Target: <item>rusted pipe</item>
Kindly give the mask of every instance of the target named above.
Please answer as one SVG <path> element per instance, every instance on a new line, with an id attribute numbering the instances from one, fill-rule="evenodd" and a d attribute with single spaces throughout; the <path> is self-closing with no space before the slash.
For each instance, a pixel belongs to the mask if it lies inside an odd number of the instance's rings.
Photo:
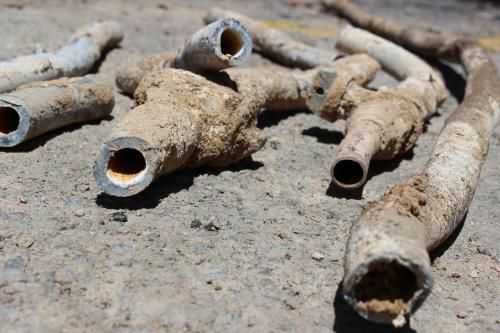
<path id="1" fill-rule="evenodd" d="M 53 53 L 47 52 L 39 53 L 32 55 L 18 57 L 9 61 L 0 62 L 0 93 L 11 91 L 22 85 L 30 82 L 50 80 L 62 77 L 67 77 L 80 76 L 87 73 L 101 56 L 104 50 L 117 45 L 123 39 L 123 32 L 118 23 L 111 21 L 97 22 L 83 28 L 76 32 L 71 38 L 68 44 L 57 51 Z"/>
<path id="2" fill-rule="evenodd" d="M 400 326 L 424 301 L 431 291 L 433 280 L 428 252 L 440 245 L 450 236 L 463 219 L 473 197 L 482 166 L 487 156 L 489 141 L 500 116 L 500 80 L 494 63 L 485 49 L 475 42 L 444 34 L 436 33 L 424 28 L 404 28 L 395 22 L 368 14 L 358 7 L 345 1 L 324 0 L 330 7 L 341 9 L 342 14 L 360 26 L 373 30 L 421 54 L 439 57 L 460 62 L 467 74 L 467 84 L 464 100 L 445 123 L 425 169 L 394 187 L 383 197 L 368 207 L 353 225 L 346 252 L 343 290 L 345 299 L 365 318 L 375 321 Z"/>
<path id="3" fill-rule="evenodd" d="M 252 39 L 244 26 L 234 19 L 228 18 L 216 21 L 204 27 L 191 36 L 178 51 L 147 55 L 139 59 L 131 59 L 117 70 L 116 79 L 117 86 L 123 91 L 129 94 L 133 94 L 141 79 L 156 70 L 164 68 L 176 68 L 188 70 L 195 73 L 201 74 L 209 72 L 215 72 L 229 67 L 240 66 L 248 60 L 252 50 Z"/>
<path id="4" fill-rule="evenodd" d="M 95 177 L 104 192 L 116 196 L 130 196 L 142 191 L 157 178 L 182 168 L 192 168 L 203 165 L 223 167 L 248 156 L 262 147 L 265 141 L 263 134 L 255 127 L 258 104 L 252 104 L 232 89 L 209 81 L 201 76 L 183 70 L 167 68 L 153 73 L 142 80 L 135 94 L 135 106 L 124 118 L 107 138 L 95 165 Z"/>
<path id="5" fill-rule="evenodd" d="M 255 46 L 261 53 L 282 65 L 290 67 L 297 67 L 303 69 L 308 69 L 327 64 L 335 60 L 338 56 L 337 52 L 333 50 L 327 51 L 299 42 L 290 37 L 277 29 L 269 28 L 264 24 L 246 16 L 238 13 L 217 8 L 211 8 L 204 18 L 206 23 L 225 18 L 233 18 L 239 21 L 247 28 L 251 35 Z"/>
<path id="6" fill-rule="evenodd" d="M 113 87 L 101 81 L 94 76 L 88 76 L 69 79 L 65 78 L 56 80 L 26 84 L 7 94 L 0 95 L 0 147 L 11 147 L 54 129 L 71 124 L 89 121 L 107 116 L 111 113 L 114 105 Z"/>
<path id="7" fill-rule="evenodd" d="M 309 108 L 324 118 L 333 121 L 339 118 L 347 119 L 346 134 L 339 148 L 331 169 L 332 181 L 339 186 L 348 189 L 361 187 L 366 181 L 371 159 L 386 160 L 403 154 L 413 147 L 422 131 L 424 121 L 434 114 L 448 94 L 440 76 L 425 62 L 409 52 L 390 42 L 363 30 L 347 26 L 342 30 L 337 43 L 338 48 L 351 53 L 366 53 L 380 62 L 383 68 L 404 81 L 393 87 L 376 92 L 361 88 L 331 70 L 326 69 L 319 73 L 310 92 Z M 347 85 L 350 92 L 343 95 L 341 88 Z"/>

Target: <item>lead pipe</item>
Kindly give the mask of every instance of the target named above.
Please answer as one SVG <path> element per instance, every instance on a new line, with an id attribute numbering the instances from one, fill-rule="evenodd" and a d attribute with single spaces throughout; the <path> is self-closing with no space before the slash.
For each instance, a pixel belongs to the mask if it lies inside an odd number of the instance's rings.
<path id="1" fill-rule="evenodd" d="M 111 113 L 114 105 L 113 87 L 94 76 L 88 76 L 70 79 L 66 78 L 43 82 L 38 82 L 24 85 L 9 93 L 0 95 L 0 147 L 13 147 L 20 143 L 52 130 L 75 123 L 85 122 L 105 117 Z"/>

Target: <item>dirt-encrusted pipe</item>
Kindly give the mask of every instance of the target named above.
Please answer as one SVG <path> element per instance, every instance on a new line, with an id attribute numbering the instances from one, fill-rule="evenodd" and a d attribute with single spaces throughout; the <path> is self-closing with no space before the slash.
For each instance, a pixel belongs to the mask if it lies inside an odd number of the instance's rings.
<path id="1" fill-rule="evenodd" d="M 233 68 L 222 71 L 217 77 L 216 80 L 221 83 L 231 87 L 242 95 L 249 97 L 256 103 L 259 103 L 263 109 L 278 110 L 289 110 L 303 108 L 307 108 L 306 99 L 313 84 L 313 80 L 321 67 L 303 71 L 298 69 L 294 70 L 289 70 L 281 68 L 267 67 L 260 67 L 258 68 Z M 358 55 L 347 56 L 328 64 L 327 68 L 338 73 L 342 76 L 349 82 L 354 82 L 360 86 L 364 86 L 372 81 L 380 69 L 380 65 L 377 61 L 365 54 L 356 54 Z"/>
<path id="2" fill-rule="evenodd" d="M 393 21 L 370 15 L 346 1 L 323 0 L 325 4 L 340 11 L 343 16 L 360 26 L 374 31 L 420 54 L 456 61 L 461 63 L 467 75 L 465 98 L 445 123 L 425 169 L 394 187 L 383 197 L 368 207 L 353 225 L 346 252 L 343 290 L 345 299 L 364 317 L 379 322 L 400 325 L 421 305 L 432 289 L 433 279 L 428 252 L 440 245 L 450 236 L 463 219 L 473 197 L 482 166 L 487 156 L 490 138 L 500 116 L 500 79 L 495 65 L 487 51 L 477 43 L 424 28 L 406 28 Z"/>
<path id="3" fill-rule="evenodd" d="M 130 196 L 143 190 L 156 178 L 182 168 L 191 168 L 204 164 L 214 166 L 226 166 L 256 151 L 264 141 L 261 133 L 254 126 L 258 113 L 264 109 L 284 110 L 304 107 L 307 93 L 317 70 L 304 71 L 269 68 L 230 68 L 210 76 L 211 81 L 205 78 L 182 70 L 166 69 L 154 72 L 142 80 L 135 94 L 136 106 L 126 117 L 106 142 L 95 168 L 96 178 L 105 192 L 117 196 Z M 361 85 L 369 83 L 380 68 L 379 63 L 365 54 L 343 57 L 329 65 L 346 75 L 349 79 Z"/>
<path id="4" fill-rule="evenodd" d="M 381 63 L 382 67 L 403 81 L 396 86 L 376 92 L 359 87 L 353 82 L 348 82 L 334 71 L 325 68 L 319 72 L 310 91 L 309 109 L 332 122 L 339 118 L 347 119 L 346 135 L 341 144 L 332 165 L 331 172 L 333 182 L 339 186 L 348 189 L 361 187 L 366 181 L 371 159 L 386 160 L 403 154 L 413 147 L 423 130 L 424 121 L 434 114 L 448 94 L 441 78 L 432 68 L 421 59 L 402 48 L 369 32 L 348 25 L 342 30 L 337 43 L 338 48 L 350 53 L 366 53 Z M 348 93 L 343 94 L 346 84 Z"/>
<path id="5" fill-rule="evenodd" d="M 297 41 L 279 30 L 271 28 L 260 22 L 246 16 L 238 13 L 217 8 L 211 8 L 204 18 L 205 22 L 208 23 L 225 18 L 234 18 L 240 22 L 247 28 L 251 35 L 256 49 L 263 54 L 280 64 L 290 67 L 297 67 L 303 69 L 308 69 L 327 64 L 338 58 L 338 54 L 335 50 L 328 51 L 317 48 Z"/>
<path id="6" fill-rule="evenodd" d="M 7 94 L 0 94 L 0 147 L 10 147 L 15 146 L 22 142 L 52 130 L 71 124 L 89 121 L 105 117 L 111 113 L 114 105 L 113 87 L 94 76 L 89 76 L 74 78 L 64 78 L 56 80 L 26 84 Z"/>
<path id="7" fill-rule="evenodd" d="M 142 80 L 135 94 L 135 106 L 124 118 L 107 138 L 95 165 L 95 176 L 103 191 L 114 196 L 130 196 L 142 191 L 157 178 L 182 168 L 192 168 L 203 165 L 223 167 L 248 156 L 262 147 L 265 142 L 264 136 L 256 126 L 256 109 L 259 105 L 246 102 L 242 96 L 230 88 L 209 81 L 203 77 L 184 70 L 167 68 L 153 73 Z"/>
<path id="8" fill-rule="evenodd" d="M 175 52 L 168 52 L 157 54 L 150 54 L 138 59 L 131 59 L 117 70 L 116 79 L 117 86 L 123 91 L 129 94 L 133 94 L 141 79 L 154 71 L 164 68 L 175 68 L 188 70 L 200 74 L 219 71 L 226 68 L 243 65 L 248 59 L 253 46 L 251 37 L 243 25 L 233 18 L 228 18 L 215 21 L 199 30 L 194 34 Z"/>
<path id="9" fill-rule="evenodd" d="M 76 32 L 71 38 L 68 44 L 55 52 L 45 52 L 24 56 L 18 57 L 9 61 L 0 62 L 0 93 L 7 92 L 15 89 L 21 85 L 32 82 L 50 80 L 62 77 L 67 77 L 80 76 L 86 74 L 94 65 L 101 56 L 104 50 L 117 45 L 123 39 L 123 32 L 118 23 L 111 21 L 97 22 L 83 28 Z"/>

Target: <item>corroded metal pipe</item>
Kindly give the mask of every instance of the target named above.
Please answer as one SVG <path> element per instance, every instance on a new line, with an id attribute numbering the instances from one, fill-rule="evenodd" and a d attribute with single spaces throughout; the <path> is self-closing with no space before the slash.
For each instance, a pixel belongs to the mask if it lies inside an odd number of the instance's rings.
<path id="1" fill-rule="evenodd" d="M 183 69 L 200 74 L 218 71 L 229 67 L 240 66 L 248 60 L 252 50 L 252 39 L 244 26 L 234 19 L 229 18 L 215 21 L 199 30 L 188 39 L 183 46 L 179 48 L 177 52 L 170 52 L 147 55 L 139 59 L 132 59 L 118 69 L 116 75 L 117 86 L 126 93 L 133 94 L 141 79 L 156 70 L 164 68 L 174 68 Z"/>
<path id="2" fill-rule="evenodd" d="M 423 130 L 424 121 L 434 114 L 448 94 L 441 78 L 428 64 L 409 52 L 390 42 L 363 30 L 347 26 L 340 34 L 337 45 L 338 48 L 351 53 L 367 53 L 381 63 L 385 69 L 404 81 L 393 87 L 376 92 L 361 88 L 343 78 L 335 72 L 326 69 L 319 73 L 311 90 L 309 108 L 327 120 L 333 121 L 339 118 L 347 119 L 346 135 L 339 148 L 331 169 L 332 181 L 339 186 L 348 189 L 361 187 L 366 181 L 371 159 L 387 160 L 402 154 L 412 148 Z M 342 89 L 347 82 L 350 93 L 344 95 Z"/>
<path id="3" fill-rule="evenodd" d="M 0 95 L 0 147 L 11 147 L 51 130 L 71 124 L 102 118 L 110 114 L 114 105 L 113 87 L 99 80 L 94 76 L 88 76 L 68 79 L 66 78 L 44 82 L 39 82 L 23 85 L 11 93 Z"/>
<path id="4" fill-rule="evenodd" d="M 80 76 L 87 73 L 101 56 L 104 50 L 117 45 L 123 39 L 123 32 L 118 23 L 111 21 L 97 22 L 83 28 L 76 32 L 71 38 L 68 44 L 54 53 L 45 52 L 32 55 L 18 57 L 9 61 L 0 62 L 0 93 L 11 91 L 22 85 L 30 82 L 50 80 L 62 77 L 67 77 Z"/>
<path id="5" fill-rule="evenodd" d="M 143 190 L 156 178 L 182 168 L 191 168 L 201 165 L 226 166 L 258 150 L 265 140 L 262 135 L 254 126 L 258 113 L 264 109 L 282 110 L 305 107 L 305 99 L 317 69 L 306 71 L 269 68 L 231 68 L 210 76 L 212 81 L 182 70 L 166 69 L 154 72 L 142 80 L 135 94 L 136 106 L 118 126 L 107 140 L 95 168 L 96 179 L 106 193 L 117 196 L 130 196 Z M 367 55 L 353 55 L 329 64 L 354 82 L 364 85 L 373 79 L 381 66 Z M 204 158 L 203 154 L 209 154 L 210 158 Z"/>
<path id="6" fill-rule="evenodd" d="M 317 48 L 297 41 L 277 29 L 269 28 L 264 24 L 246 16 L 238 13 L 217 8 L 211 8 L 204 19 L 206 23 L 225 18 L 233 18 L 239 21 L 247 28 L 251 35 L 255 46 L 262 54 L 285 66 L 292 67 L 297 67 L 303 69 L 308 69 L 327 64 L 332 62 L 338 57 L 338 53 L 333 50 L 328 51 Z"/>
<path id="7" fill-rule="evenodd" d="M 343 292 L 346 300 L 356 311 L 369 320 L 401 326 L 409 315 L 415 312 L 431 292 L 433 277 L 428 253 L 444 242 L 456 229 L 464 217 L 473 197 L 482 166 L 487 156 L 489 141 L 500 116 L 500 79 L 495 65 L 487 51 L 476 42 L 418 27 L 408 28 L 400 26 L 397 22 L 368 14 L 357 6 L 345 0 L 322 0 L 330 7 L 339 10 L 341 14 L 358 25 L 376 32 L 423 55 L 440 57 L 461 63 L 468 76 L 464 100 L 445 123 L 425 169 L 394 187 L 383 197 L 368 207 L 354 223 L 346 250 Z"/>
<path id="8" fill-rule="evenodd" d="M 201 76 L 183 70 L 167 68 L 153 73 L 141 81 L 135 95 L 135 106 L 118 125 L 107 138 L 95 165 L 95 178 L 105 193 L 116 196 L 130 196 L 142 191 L 157 178 L 182 168 L 192 168 L 203 165 L 222 167 L 244 158 L 261 148 L 265 142 L 263 134 L 255 127 L 258 104 L 251 103 L 230 88 L 209 81 Z"/>

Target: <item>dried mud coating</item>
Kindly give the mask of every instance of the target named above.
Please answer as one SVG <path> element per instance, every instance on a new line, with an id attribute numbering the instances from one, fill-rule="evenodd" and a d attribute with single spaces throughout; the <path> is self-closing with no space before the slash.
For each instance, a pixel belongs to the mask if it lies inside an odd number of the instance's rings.
<path id="1" fill-rule="evenodd" d="M 390 42 L 363 30 L 348 26 L 341 32 L 336 47 L 352 53 L 366 53 L 375 58 L 385 69 L 404 81 L 393 87 L 376 92 L 360 87 L 347 76 L 327 68 L 319 72 L 310 91 L 308 104 L 311 110 L 329 121 L 334 121 L 340 118 L 347 119 L 346 136 L 342 142 L 331 168 L 332 181 L 338 186 L 348 189 L 354 189 L 363 186 L 366 181 L 371 159 L 384 160 L 392 159 L 405 153 L 413 147 L 423 130 L 424 121 L 433 115 L 447 96 L 446 88 L 440 76 L 425 62 L 402 48 Z"/>
<path id="2" fill-rule="evenodd" d="M 288 70 L 280 68 L 266 67 L 258 68 L 235 68 L 224 70 L 221 74 L 213 79 L 236 90 L 243 96 L 253 99 L 254 102 L 261 105 L 261 110 L 267 109 L 274 110 L 293 110 L 307 107 L 306 99 L 313 84 L 313 80 L 321 67 L 304 71 L 298 70 Z M 375 77 L 380 68 L 379 63 L 367 55 L 359 54 L 360 55 L 347 56 L 332 62 L 323 67 L 336 71 L 337 75 L 343 77 L 346 84 L 341 87 L 341 94 L 345 93 L 347 87 L 347 83 L 354 82 L 362 86 L 366 85 L 372 81 Z"/>
<path id="3" fill-rule="evenodd" d="M 119 67 L 116 72 L 116 84 L 119 89 L 125 93 L 133 95 L 134 92 L 142 79 L 149 74 L 155 71 L 165 68 L 170 67 L 172 61 L 175 56 L 175 52 L 164 52 L 166 53 L 151 54 L 140 57 L 134 57 L 126 61 L 127 62 Z"/>
<path id="4" fill-rule="evenodd" d="M 187 71 L 174 69 L 164 69 L 153 73 L 142 80 L 135 94 L 135 106 L 109 136 L 96 163 L 95 172 L 97 180 L 106 192 L 119 196 L 129 196 L 141 191 L 157 178 L 183 168 L 192 168 L 203 165 L 219 167 L 227 166 L 250 155 L 262 147 L 265 141 L 264 137 L 256 127 L 256 115 L 261 105 L 251 99 L 246 100 L 232 89 L 219 85 Z M 112 162 L 115 155 L 126 149 L 141 153 L 146 162 L 137 172 L 130 173 L 127 164 L 120 170 L 121 174 L 117 174 Z"/>
<path id="5" fill-rule="evenodd" d="M 18 57 L 9 61 L 0 62 L 0 93 L 11 91 L 23 84 L 31 82 L 49 80 L 64 77 L 80 76 L 86 74 L 101 56 L 103 51 L 119 44 L 123 37 L 123 32 L 118 24 L 113 21 L 106 21 L 94 23 L 81 29 L 74 34 L 68 44 L 54 53 L 45 52 L 32 55 Z"/>
<path id="6" fill-rule="evenodd" d="M 459 61 L 467 74 L 467 82 L 464 100 L 449 118 L 439 135 L 425 170 L 396 186 L 385 196 L 366 209 L 360 218 L 354 223 L 346 253 L 344 285 L 345 297 L 357 311 L 368 319 L 400 325 L 405 322 L 402 314 L 411 315 L 429 294 L 432 284 L 430 261 L 426 252 L 434 249 L 445 241 L 459 225 L 470 205 L 484 161 L 487 155 L 491 135 L 500 115 L 500 81 L 496 67 L 487 51 L 477 43 L 444 34 L 435 34 L 420 28 L 405 29 L 394 22 L 367 14 L 356 6 L 345 1 L 323 1 L 335 8 L 358 25 L 376 32 L 419 53 Z M 361 307 L 354 292 L 357 284 L 368 270 L 368 265 L 375 260 L 389 261 L 395 259 L 410 266 L 419 284 L 409 303 L 408 309 L 397 316 L 381 316 L 370 308 Z M 407 35 L 404 31 L 411 31 L 413 36 Z"/>
<path id="7" fill-rule="evenodd" d="M 61 79 L 44 82 L 37 82 L 24 85 L 9 94 L 0 95 L 0 107 L 7 108 L 17 113 L 18 119 L 16 128 L 12 128 L 7 135 L 0 136 L 0 147 L 11 147 L 44 133 L 67 125 L 89 121 L 105 117 L 111 113 L 114 105 L 113 87 L 96 76 L 90 75 L 81 78 Z"/>

